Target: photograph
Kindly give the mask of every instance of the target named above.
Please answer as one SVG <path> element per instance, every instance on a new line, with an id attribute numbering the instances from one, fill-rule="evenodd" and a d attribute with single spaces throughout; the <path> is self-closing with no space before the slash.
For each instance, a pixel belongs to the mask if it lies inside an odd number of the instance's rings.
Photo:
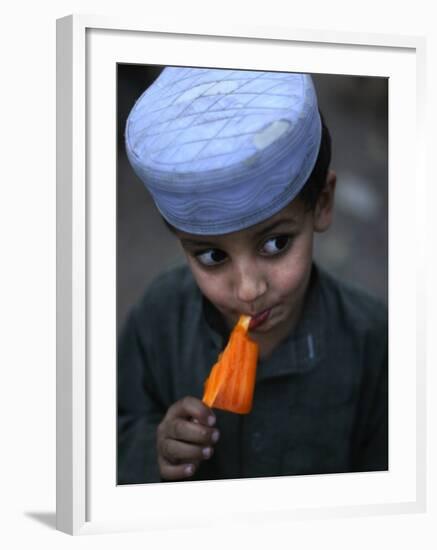
<path id="1" fill-rule="evenodd" d="M 437 411 L 436 388 L 437 280 L 434 164 L 437 117 L 437 40 L 433 3 L 422 1 L 402 10 L 394 0 L 357 5 L 343 0 L 304 2 L 201 2 L 197 0 L 32 2 L 5 2 L 2 103 L 2 255 L 3 369 L 2 537 L 4 549 L 41 548 L 45 550 L 143 549 L 162 550 L 282 550 L 351 550 L 378 550 L 382 541 L 395 549 L 437 549 Z"/>
<path id="2" fill-rule="evenodd" d="M 116 194 L 117 485 L 389 471 L 388 312 L 388 150 L 389 79 L 384 77 L 226 68 L 118 63 L 116 80 L 117 124 Z"/>

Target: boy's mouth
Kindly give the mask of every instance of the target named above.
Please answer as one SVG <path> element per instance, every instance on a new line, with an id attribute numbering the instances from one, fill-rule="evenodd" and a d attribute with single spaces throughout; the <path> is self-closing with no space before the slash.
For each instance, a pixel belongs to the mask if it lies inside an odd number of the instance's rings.
<path id="1" fill-rule="evenodd" d="M 259 313 L 252 317 L 251 322 L 250 320 L 249 330 L 252 330 L 260 326 L 266 322 L 269 317 L 271 312 L 271 308 L 268 309 L 263 311 Z"/>

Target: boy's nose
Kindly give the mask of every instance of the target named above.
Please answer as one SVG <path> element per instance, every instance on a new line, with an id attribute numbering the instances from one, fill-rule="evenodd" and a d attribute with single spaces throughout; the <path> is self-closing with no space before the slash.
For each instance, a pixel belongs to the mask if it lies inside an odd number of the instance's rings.
<path id="1" fill-rule="evenodd" d="M 263 276 L 252 268 L 248 267 L 240 271 L 237 275 L 236 288 L 236 296 L 239 301 L 246 304 L 253 303 L 265 293 L 267 289 L 267 284 Z"/>

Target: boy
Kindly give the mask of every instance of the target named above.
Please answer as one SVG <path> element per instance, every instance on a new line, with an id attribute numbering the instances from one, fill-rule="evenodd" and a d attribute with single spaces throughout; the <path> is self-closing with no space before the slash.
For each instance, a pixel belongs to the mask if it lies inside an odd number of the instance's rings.
<path id="1" fill-rule="evenodd" d="M 369 297 L 334 280 L 312 262 L 313 233 L 328 230 L 332 219 L 336 176 L 330 168 L 330 137 L 318 111 L 316 97 L 310 76 L 299 74 L 176 68 L 167 68 L 134 105 L 126 125 L 126 148 L 132 166 L 150 192 L 162 216 L 182 245 L 188 265 L 162 275 L 151 285 L 126 322 L 119 344 L 118 375 L 118 483 L 132 483 L 382 470 L 387 469 L 387 316 L 385 308 Z M 241 313 L 253 316 L 252 339 L 258 342 L 260 351 L 253 409 L 247 416 L 207 408 L 202 402 L 203 384 Z"/>

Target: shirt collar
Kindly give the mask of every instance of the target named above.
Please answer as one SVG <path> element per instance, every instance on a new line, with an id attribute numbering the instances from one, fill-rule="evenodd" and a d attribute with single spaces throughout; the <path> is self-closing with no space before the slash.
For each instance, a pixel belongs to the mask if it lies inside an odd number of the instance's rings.
<path id="1" fill-rule="evenodd" d="M 288 336 L 272 353 L 268 358 L 258 362 L 257 380 L 269 379 L 294 374 L 302 374 L 311 370 L 320 362 L 325 355 L 326 337 L 326 316 L 323 305 L 319 267 L 313 264 L 310 280 L 304 305 L 300 319 L 293 331 Z M 209 328 L 209 334 L 214 345 L 219 351 L 223 349 L 229 337 L 230 332 L 222 316 L 218 310 L 203 296 L 203 312 Z"/>

